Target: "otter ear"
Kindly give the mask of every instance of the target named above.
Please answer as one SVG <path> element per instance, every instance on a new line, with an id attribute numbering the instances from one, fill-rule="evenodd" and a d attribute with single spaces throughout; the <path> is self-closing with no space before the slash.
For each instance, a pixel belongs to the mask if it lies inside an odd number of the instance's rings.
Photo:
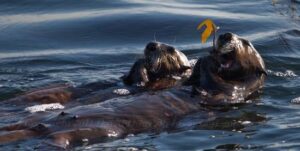
<path id="1" fill-rule="evenodd" d="M 259 74 L 265 74 L 263 75 L 268 76 L 268 73 L 263 69 L 262 68 L 259 72 L 258 70 Z"/>
<path id="2" fill-rule="evenodd" d="M 251 45 L 249 41 L 245 39 L 240 38 L 240 39 L 243 44 L 244 45 L 252 47 L 251 46 Z"/>
<path id="3" fill-rule="evenodd" d="M 268 73 L 264 70 L 262 73 L 266 76 L 268 76 Z"/>
<path id="4" fill-rule="evenodd" d="M 193 68 L 189 67 L 191 66 L 185 66 L 184 64 L 181 68 L 181 70 L 185 71 Z"/>
<path id="5" fill-rule="evenodd" d="M 263 74 L 267 76 L 268 75 L 263 64 L 265 64 L 261 61 L 263 60 L 259 60 L 260 67 L 259 65 L 258 69 L 258 73 L 261 74 Z M 258 53 L 254 47 L 251 43 L 251 42 L 248 41 L 248 40 L 240 38 L 240 39 L 243 44 L 243 45 L 248 46 L 252 49 L 254 49 L 254 52 L 257 53 Z"/>

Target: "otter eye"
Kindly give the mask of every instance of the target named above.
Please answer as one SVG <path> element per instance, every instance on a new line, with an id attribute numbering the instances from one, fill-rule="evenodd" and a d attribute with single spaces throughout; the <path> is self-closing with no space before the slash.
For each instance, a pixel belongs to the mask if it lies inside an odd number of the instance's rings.
<path id="1" fill-rule="evenodd" d="M 152 42 L 147 45 L 147 50 L 151 51 L 155 51 L 157 48 L 157 44 Z"/>

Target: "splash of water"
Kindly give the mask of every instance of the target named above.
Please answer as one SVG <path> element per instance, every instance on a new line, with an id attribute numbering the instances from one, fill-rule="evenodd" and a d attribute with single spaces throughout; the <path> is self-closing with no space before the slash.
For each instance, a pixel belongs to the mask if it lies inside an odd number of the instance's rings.
<path id="1" fill-rule="evenodd" d="M 31 113 L 39 112 L 43 112 L 47 110 L 51 110 L 64 109 L 65 107 L 59 103 L 52 103 L 50 104 L 42 104 L 36 105 L 29 107 L 25 108 L 25 111 L 27 111 Z"/>
<path id="2" fill-rule="evenodd" d="M 234 100 L 231 102 L 236 103 L 240 103 L 244 101 L 245 99 L 244 93 L 245 91 L 245 87 L 242 87 L 234 86 L 234 90 L 233 90 L 231 99 Z"/>
<path id="3" fill-rule="evenodd" d="M 292 70 L 287 70 L 284 72 L 277 71 L 267 70 L 267 72 L 269 75 L 273 75 L 279 77 L 296 77 L 299 75 L 295 74 Z"/>

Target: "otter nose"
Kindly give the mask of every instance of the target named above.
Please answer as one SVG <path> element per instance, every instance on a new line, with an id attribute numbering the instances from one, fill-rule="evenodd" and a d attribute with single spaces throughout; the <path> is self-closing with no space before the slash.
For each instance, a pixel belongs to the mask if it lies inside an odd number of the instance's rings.
<path id="1" fill-rule="evenodd" d="M 146 49 L 152 51 L 154 51 L 158 49 L 159 45 L 157 42 L 151 42 L 147 44 Z"/>
<path id="2" fill-rule="evenodd" d="M 223 37 L 222 38 L 226 41 L 228 41 L 232 39 L 233 35 L 232 33 L 227 33 L 223 34 Z"/>

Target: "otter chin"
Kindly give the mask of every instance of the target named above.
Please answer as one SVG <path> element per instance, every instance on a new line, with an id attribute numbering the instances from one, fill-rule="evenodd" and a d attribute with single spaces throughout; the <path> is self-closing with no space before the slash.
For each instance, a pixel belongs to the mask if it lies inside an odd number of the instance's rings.
<path id="1" fill-rule="evenodd" d="M 144 50 L 144 56 L 140 59 L 135 62 L 128 74 L 122 77 L 123 81 L 126 85 L 149 86 L 161 84 L 160 88 L 171 87 L 167 84 L 174 85 L 178 79 L 185 78 L 189 77 L 191 73 L 191 67 L 189 62 L 187 58 L 183 53 L 172 46 L 163 43 L 157 42 L 149 42 L 146 46 Z M 166 79 L 170 80 L 170 82 L 166 82 L 165 83 Z M 163 79 L 164 82 L 158 82 Z M 175 79 L 172 77 L 178 77 Z"/>
<path id="2" fill-rule="evenodd" d="M 251 43 L 251 42 L 232 33 L 226 33 L 219 36 L 216 41 L 215 46 L 208 56 L 201 58 L 199 58 L 195 66 L 191 77 L 187 80 L 186 85 L 193 85 L 193 95 L 198 94 L 203 94 L 210 99 L 214 100 L 214 98 L 228 100 L 235 98 L 237 89 L 242 90 L 238 93 L 243 97 L 241 99 L 245 99 L 261 89 L 263 85 L 266 74 L 264 61 L 260 55 Z"/>

